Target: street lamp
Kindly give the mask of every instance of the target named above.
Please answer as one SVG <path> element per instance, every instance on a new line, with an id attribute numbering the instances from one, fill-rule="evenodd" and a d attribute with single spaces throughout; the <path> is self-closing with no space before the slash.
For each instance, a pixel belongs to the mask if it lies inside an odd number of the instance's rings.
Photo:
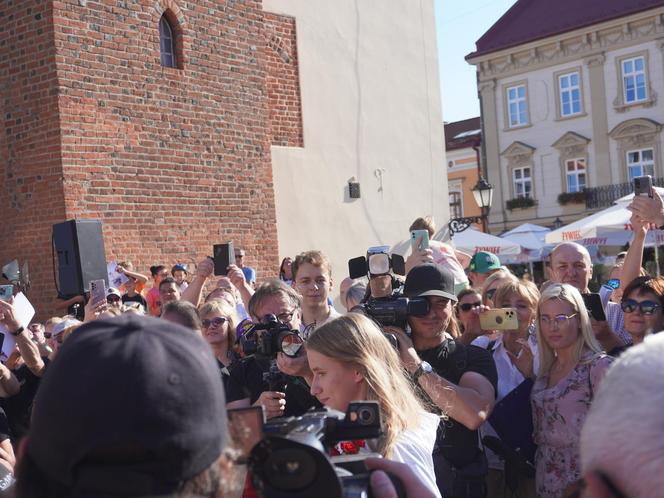
<path id="1" fill-rule="evenodd" d="M 553 225 L 554 229 L 558 229 L 562 227 L 564 223 L 563 222 L 560 218 L 561 217 L 555 217 L 557 218 L 553 221 Z"/>
<path id="2" fill-rule="evenodd" d="M 483 232 L 487 232 L 487 219 L 489 211 L 491 207 L 493 196 L 493 187 L 481 176 L 479 182 L 471 190 L 476 203 L 480 208 L 481 212 L 481 216 L 454 218 L 449 221 L 448 226 L 450 232 L 450 236 L 462 232 L 468 228 L 474 223 L 482 223 Z"/>

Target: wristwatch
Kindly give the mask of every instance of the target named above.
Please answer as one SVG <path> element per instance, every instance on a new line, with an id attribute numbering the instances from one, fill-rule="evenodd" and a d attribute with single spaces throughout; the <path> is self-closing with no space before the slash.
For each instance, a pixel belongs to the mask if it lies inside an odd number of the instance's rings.
<path id="1" fill-rule="evenodd" d="M 415 383 L 418 383 L 420 377 L 424 374 L 430 373 L 433 371 L 432 367 L 428 362 L 424 361 L 422 361 L 419 365 L 417 369 L 413 374 L 413 379 Z"/>
<path id="2" fill-rule="evenodd" d="M 24 327 L 23 326 L 19 326 L 19 328 L 14 332 L 10 332 L 12 336 L 16 336 L 15 337 L 19 335 L 24 331 Z"/>

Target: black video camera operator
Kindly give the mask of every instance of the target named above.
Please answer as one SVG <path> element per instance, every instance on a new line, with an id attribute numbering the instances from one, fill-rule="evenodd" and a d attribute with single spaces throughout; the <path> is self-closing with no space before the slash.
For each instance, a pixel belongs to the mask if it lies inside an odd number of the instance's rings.
<path id="1" fill-rule="evenodd" d="M 409 298 L 427 298 L 430 310 L 423 316 L 408 315 L 411 337 L 398 327 L 386 327 L 385 331 L 397 336 L 402 364 L 411 374 L 421 393 L 448 416 L 448 420 L 440 424 L 433 457 L 437 483 L 442 495 L 448 498 L 484 498 L 486 494 L 485 478 L 488 470 L 485 455 L 479 444 L 478 427 L 488 419 L 494 404 L 497 385 L 497 372 L 492 356 L 487 350 L 473 346 L 466 346 L 454 340 L 452 334 L 455 324 L 453 305 L 457 300 L 454 291 L 454 275 L 433 262 L 416 266 L 408 273 L 403 292 Z"/>
<path id="2" fill-rule="evenodd" d="M 239 361 L 232 369 L 226 395 L 228 408 L 243 408 L 251 406 L 263 406 L 267 418 L 301 415 L 312 407 L 321 407 L 320 403 L 310 394 L 309 390 L 312 374 L 309 368 L 305 348 L 300 347 L 296 357 L 290 357 L 282 352 L 276 353 L 276 359 L 260 354 L 249 356 Z M 292 331 L 299 331 L 301 322 L 301 298 L 292 288 L 277 280 L 273 280 L 262 284 L 253 295 L 248 304 L 248 310 L 252 320 L 263 328 L 258 334 L 266 333 L 265 325 L 274 330 L 285 331 L 285 327 L 278 327 L 280 323 Z M 275 324 L 275 316 L 279 324 Z"/>

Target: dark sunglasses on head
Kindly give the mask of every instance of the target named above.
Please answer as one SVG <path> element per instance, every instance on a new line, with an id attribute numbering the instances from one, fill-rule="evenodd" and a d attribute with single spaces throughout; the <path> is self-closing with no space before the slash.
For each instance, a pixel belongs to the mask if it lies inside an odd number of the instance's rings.
<path id="1" fill-rule="evenodd" d="M 478 307 L 481 306 L 481 302 L 475 302 L 473 303 L 466 303 L 460 304 L 458 305 L 460 310 L 466 312 Z"/>
<path id="2" fill-rule="evenodd" d="M 648 315 L 653 314 L 660 306 L 657 302 L 651 301 L 644 301 L 638 302 L 632 299 L 624 299 L 621 303 L 621 308 L 624 313 L 633 313 L 638 307 L 643 315 Z"/>
<path id="3" fill-rule="evenodd" d="M 218 327 L 224 324 L 227 320 L 225 317 L 216 317 L 210 320 L 206 319 L 202 320 L 202 324 L 204 328 L 208 328 L 211 326 Z"/>

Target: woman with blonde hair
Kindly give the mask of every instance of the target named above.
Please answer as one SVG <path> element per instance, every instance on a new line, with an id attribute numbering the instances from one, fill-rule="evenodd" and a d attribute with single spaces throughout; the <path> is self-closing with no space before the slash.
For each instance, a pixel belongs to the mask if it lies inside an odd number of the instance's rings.
<path id="1" fill-rule="evenodd" d="M 581 478 L 578 443 L 582 426 L 595 393 L 613 359 L 603 353 L 594 335 L 588 313 L 581 295 L 577 289 L 567 284 L 553 284 L 543 293 L 539 302 L 537 316 L 537 337 L 539 361 L 538 375 L 532 390 L 531 401 L 533 410 L 534 440 L 538 447 L 536 457 L 536 480 L 537 496 L 541 498 L 558 498 L 564 495 L 565 487 Z"/>
<path id="2" fill-rule="evenodd" d="M 230 369 L 234 363 L 239 357 L 234 350 L 236 328 L 239 323 L 239 320 L 235 308 L 225 300 L 218 299 L 210 301 L 202 305 L 199 310 L 199 315 L 201 319 L 203 336 L 209 344 L 218 363 L 224 385 L 226 389 L 230 375 Z"/>
<path id="3" fill-rule="evenodd" d="M 324 406 L 345 412 L 352 400 L 374 400 L 379 402 L 384 430 L 384 434 L 372 449 L 385 457 L 408 464 L 436 497 L 441 495 L 435 481 L 432 453 L 440 418 L 436 415 L 426 412 L 421 402 L 415 394 L 414 385 L 403 369 L 398 354 L 390 342 L 372 320 L 359 313 L 351 313 L 330 321 L 313 332 L 307 340 L 308 361 L 313 374 L 311 392 Z"/>

